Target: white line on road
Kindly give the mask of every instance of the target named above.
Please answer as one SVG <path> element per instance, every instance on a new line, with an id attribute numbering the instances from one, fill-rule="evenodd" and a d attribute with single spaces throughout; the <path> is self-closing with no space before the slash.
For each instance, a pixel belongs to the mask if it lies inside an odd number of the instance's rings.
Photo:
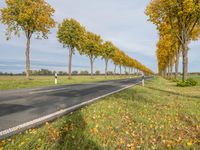
<path id="1" fill-rule="evenodd" d="M 70 111 L 71 110 L 75 110 L 73 109 L 79 108 L 93 102 L 97 100 L 105 97 L 119 92 L 129 88 L 142 82 L 140 80 L 140 82 L 126 86 L 120 89 L 106 94 L 90 100 L 85 102 L 83 102 L 74 106 L 64 109 L 60 110 L 56 112 L 39 118 L 22 124 L 8 129 L 4 130 L 0 132 L 0 139 L 1 137 L 1 136 L 5 136 L 11 134 L 13 132 L 15 132 L 21 129 L 29 127 L 35 124 L 42 123 L 43 123 L 48 120 L 55 118 L 58 116 L 60 116 Z"/>

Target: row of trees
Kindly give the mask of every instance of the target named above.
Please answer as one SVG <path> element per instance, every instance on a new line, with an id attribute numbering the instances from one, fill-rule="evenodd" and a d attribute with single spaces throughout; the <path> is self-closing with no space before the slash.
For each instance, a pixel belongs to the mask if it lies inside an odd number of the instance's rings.
<path id="1" fill-rule="evenodd" d="M 130 68 L 135 68 L 147 74 L 152 74 L 153 72 L 149 69 L 136 60 L 131 58 L 114 45 L 109 41 L 104 42 L 100 36 L 86 30 L 80 23 L 73 19 L 65 19 L 58 27 L 57 37 L 60 43 L 62 43 L 63 47 L 67 47 L 69 52 L 69 58 L 68 69 L 69 79 L 71 78 L 72 62 L 73 56 L 77 50 L 81 55 L 85 55 L 89 58 L 91 66 L 91 76 L 93 76 L 93 65 L 96 58 L 100 57 L 105 60 L 105 75 L 107 75 L 108 61 L 113 59 L 115 66 L 120 66 L 120 71 L 122 66 Z M 38 38 L 44 38 L 46 39 L 50 29 L 55 27 L 56 23 L 52 17 L 55 11 L 48 3 L 43 0 L 6 0 L 6 7 L 1 9 L 0 10 L 0 20 L 3 24 L 7 25 L 7 30 L 6 34 L 9 39 L 13 33 L 18 36 L 21 30 L 25 33 L 27 41 L 26 46 L 26 53 L 25 51 L 26 59 L 26 78 L 29 79 L 30 73 L 30 46 L 31 38 L 35 32 Z"/>
<path id="2" fill-rule="evenodd" d="M 159 40 L 157 44 L 157 49 L 156 54 L 157 52 L 158 66 L 159 74 L 163 76 L 172 76 L 173 67 L 175 64 L 175 76 L 177 80 L 178 78 L 179 59 L 182 53 L 183 68 L 182 71 L 183 72 L 182 77 L 183 82 L 187 79 L 188 69 L 188 58 L 189 44 L 191 41 L 198 40 L 200 33 L 200 0 L 152 0 L 146 10 L 146 14 L 149 18 L 149 21 L 153 22 L 157 27 L 160 36 Z"/>
<path id="3" fill-rule="evenodd" d="M 152 74 L 153 72 L 137 61 L 138 60 L 133 59 L 127 55 L 113 44 L 112 42 L 108 41 L 103 41 L 100 35 L 95 35 L 97 34 L 88 31 L 77 21 L 73 19 L 66 19 L 59 25 L 57 35 L 59 42 L 63 44 L 63 47 L 67 47 L 69 51 L 69 60 L 68 67 L 69 78 L 70 80 L 71 76 L 72 56 L 76 53 L 74 52 L 77 51 L 82 55 L 86 55 L 89 59 L 90 60 L 91 72 L 91 78 L 93 75 L 93 67 L 94 62 L 97 57 L 101 57 L 105 62 L 105 76 L 107 76 L 108 66 L 109 59 L 113 61 L 115 65 L 115 68 L 114 73 L 116 73 L 116 66 L 118 65 L 120 68 L 120 75 L 121 73 L 121 68 L 123 65 L 126 69 L 128 66 L 129 70 L 135 68 L 145 73 L 147 73 Z"/>
<path id="4" fill-rule="evenodd" d="M 60 76 L 64 76 L 68 75 L 68 73 L 63 71 L 53 71 L 46 69 L 42 69 L 40 70 L 33 70 L 31 71 L 31 75 L 42 76 L 47 75 L 47 76 L 50 75 L 55 75 L 55 73 L 57 73 L 59 77 Z M 26 75 L 26 72 L 19 73 L 5 72 L 0 72 L 0 76 L 13 76 L 18 75 L 16 76 Z M 89 71 L 85 70 L 80 71 L 74 70 L 73 72 L 72 70 L 72 75 L 89 75 Z M 129 74 L 131 75 L 140 76 L 141 74 L 141 72 L 137 72 L 135 69 L 136 72 L 135 72 L 132 70 L 131 74 L 129 72 L 125 72 L 125 75 L 129 75 Z M 103 73 L 102 73 L 98 70 L 96 70 L 95 73 L 95 75 L 99 75 L 103 76 L 105 74 Z M 192 72 L 190 73 L 188 74 L 190 75 L 200 75 L 200 72 Z M 114 75 L 114 72 L 112 71 L 108 71 L 107 74 L 110 75 Z M 116 74 L 119 75 L 119 73 Z M 179 74 L 181 75 L 180 72 Z"/>

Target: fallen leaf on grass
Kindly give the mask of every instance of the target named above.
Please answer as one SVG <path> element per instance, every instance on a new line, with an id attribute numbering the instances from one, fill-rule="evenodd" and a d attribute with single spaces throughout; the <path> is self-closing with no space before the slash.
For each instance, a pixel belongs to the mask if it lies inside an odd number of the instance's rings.
<path id="1" fill-rule="evenodd" d="M 192 146 L 193 144 L 190 140 L 188 143 L 187 141 L 187 146 Z"/>
<path id="2" fill-rule="evenodd" d="M 2 150 L 3 142 L 0 141 L 0 150 Z"/>

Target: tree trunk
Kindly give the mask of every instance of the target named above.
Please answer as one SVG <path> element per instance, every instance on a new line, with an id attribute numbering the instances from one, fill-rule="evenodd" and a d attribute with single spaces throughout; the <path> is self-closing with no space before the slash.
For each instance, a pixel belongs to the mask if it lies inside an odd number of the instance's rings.
<path id="1" fill-rule="evenodd" d="M 105 59 L 105 79 L 107 76 L 107 71 L 108 63 L 108 59 Z"/>
<path id="2" fill-rule="evenodd" d="M 127 72 L 126 67 L 124 67 L 124 68 L 125 72 L 125 76 Z"/>
<path id="3" fill-rule="evenodd" d="M 182 79 L 183 81 L 187 80 L 188 66 L 188 50 L 186 42 L 185 44 L 182 44 L 183 48 L 182 56 L 183 58 L 183 72 Z"/>
<path id="4" fill-rule="evenodd" d="M 69 58 L 68 71 L 68 79 L 71 79 L 71 75 L 72 61 L 73 49 L 71 48 L 69 48 Z"/>
<path id="5" fill-rule="evenodd" d="M 163 71 L 163 76 L 165 79 L 166 75 L 166 67 Z"/>
<path id="6" fill-rule="evenodd" d="M 121 66 L 121 64 L 120 67 L 120 77 L 122 74 L 121 69 L 122 71 Z"/>
<path id="7" fill-rule="evenodd" d="M 173 69 L 173 64 L 171 62 L 170 67 L 170 79 L 172 79 Z"/>
<path id="8" fill-rule="evenodd" d="M 173 69 L 173 59 L 170 59 L 169 64 L 169 78 L 172 79 Z"/>
<path id="9" fill-rule="evenodd" d="M 168 70 L 167 69 L 168 74 L 167 72 L 167 77 L 169 80 L 170 74 L 170 66 L 169 63 L 167 68 Z"/>
<path id="10" fill-rule="evenodd" d="M 176 53 L 176 57 L 175 70 L 175 76 L 176 80 L 178 80 L 179 70 L 179 61 L 180 53 L 178 49 Z"/>
<path id="11" fill-rule="evenodd" d="M 162 70 L 162 71 L 158 73 L 163 77 L 164 77 L 164 70 Z"/>
<path id="12" fill-rule="evenodd" d="M 165 74 L 165 78 L 167 78 L 167 66 L 165 69 L 165 73 L 164 71 Z"/>
<path id="13" fill-rule="evenodd" d="M 116 75 L 116 69 L 117 65 L 115 63 L 114 71 L 114 75 Z"/>
<path id="14" fill-rule="evenodd" d="M 26 56 L 26 79 L 30 79 L 30 36 L 28 35 L 27 37 L 26 50 L 25 54 Z"/>
<path id="15" fill-rule="evenodd" d="M 90 58 L 91 70 L 91 78 L 93 78 L 93 61 L 94 63 L 93 57 Z"/>

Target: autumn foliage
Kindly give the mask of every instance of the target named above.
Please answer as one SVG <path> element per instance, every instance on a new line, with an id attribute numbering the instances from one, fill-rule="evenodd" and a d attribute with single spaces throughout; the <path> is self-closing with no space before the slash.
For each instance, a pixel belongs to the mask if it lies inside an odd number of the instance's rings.
<path id="1" fill-rule="evenodd" d="M 19 35 L 21 30 L 24 34 L 25 33 L 27 41 L 26 46 L 26 53 L 25 51 L 26 59 L 26 78 L 29 79 L 30 71 L 30 46 L 31 38 L 34 33 L 39 37 L 47 38 L 47 34 L 49 33 L 51 28 L 55 27 L 55 22 L 53 18 L 52 17 L 55 10 L 46 2 L 43 0 L 6 0 L 6 7 L 1 9 L 0 10 L 0 20 L 3 24 L 7 25 L 7 30 L 6 34 L 8 39 L 10 38 L 12 34 Z"/>
<path id="2" fill-rule="evenodd" d="M 137 60 L 132 58 L 127 55 L 110 41 L 104 41 L 101 37 L 101 36 L 96 34 L 89 31 L 77 21 L 73 19 L 64 19 L 62 23 L 59 25 L 57 35 L 59 42 L 69 49 L 69 79 L 71 76 L 71 65 L 72 56 L 76 49 L 79 53 L 79 54 L 87 56 L 89 58 L 91 69 L 91 77 L 93 77 L 93 74 L 94 62 L 96 58 L 100 57 L 105 60 L 105 76 L 107 76 L 107 72 L 108 64 L 109 60 L 112 60 L 115 65 L 120 67 L 120 75 L 122 66 L 126 68 L 129 68 L 129 72 L 130 74 L 130 70 L 134 68 L 141 71 L 145 74 L 153 74 L 153 71 L 146 67 L 138 61 Z M 115 69 L 114 73 L 117 70 Z"/>
<path id="3" fill-rule="evenodd" d="M 65 48 L 67 47 L 69 51 L 69 60 L 68 67 L 69 79 L 71 79 L 72 57 L 76 50 L 79 54 L 87 56 L 89 59 L 91 67 L 91 77 L 93 76 L 93 72 L 94 62 L 96 58 L 100 57 L 105 60 L 105 75 L 107 75 L 108 61 L 112 60 L 117 67 L 117 64 L 120 68 L 120 74 L 122 67 L 129 68 L 129 71 L 134 68 L 141 71 L 145 74 L 153 74 L 153 72 L 142 64 L 136 60 L 130 57 L 121 50 L 114 45 L 111 41 L 104 41 L 101 36 L 86 30 L 87 29 L 77 21 L 73 19 L 64 19 L 62 23 L 59 24 L 58 29 L 57 36 L 58 40 Z M 55 10 L 44 0 L 6 0 L 6 7 L 1 9 L 0 10 L 0 21 L 7 26 L 7 32 L 6 34 L 9 39 L 13 33 L 19 35 L 21 30 L 24 34 L 25 33 L 27 41 L 26 46 L 26 53 L 25 51 L 26 59 L 26 78 L 29 79 L 30 73 L 30 48 L 31 38 L 33 34 L 36 34 L 39 39 L 41 37 L 46 38 L 51 28 L 55 27 L 56 23 L 53 18 L 53 15 Z"/>
<path id="4" fill-rule="evenodd" d="M 199 38 L 200 32 L 200 1 L 198 0 L 152 0 L 148 6 L 146 10 L 146 14 L 151 22 L 156 25 L 158 31 L 160 36 L 159 41 L 157 45 L 157 50 L 158 68 L 160 75 L 165 76 L 171 76 L 174 63 L 176 70 L 176 78 L 178 78 L 178 72 L 179 60 L 180 54 L 182 54 L 183 70 L 182 80 L 185 81 L 187 78 L 188 69 L 188 65 L 189 57 L 188 59 L 189 44 L 190 42 Z"/>

